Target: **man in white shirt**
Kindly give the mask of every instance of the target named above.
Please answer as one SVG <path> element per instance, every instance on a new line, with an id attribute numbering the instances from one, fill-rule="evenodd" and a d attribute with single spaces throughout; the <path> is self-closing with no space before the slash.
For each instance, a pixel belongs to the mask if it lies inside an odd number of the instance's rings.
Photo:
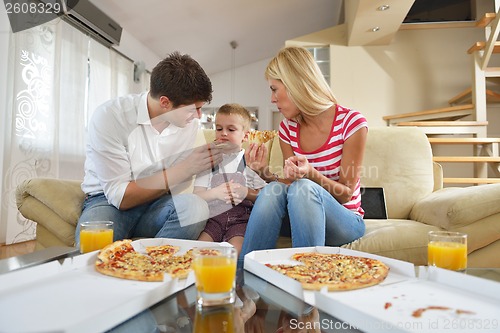
<path id="1" fill-rule="evenodd" d="M 197 174 L 218 165 L 222 159 L 221 151 L 212 144 L 195 147 L 202 135 L 199 125 L 201 107 L 212 99 L 212 86 L 209 78 L 199 64 L 189 56 L 174 52 L 156 65 L 151 74 L 150 91 L 142 94 L 124 96 L 107 102 L 97 108 L 89 125 L 86 151 L 85 174 L 81 189 L 87 194 L 74 238 L 78 247 L 80 223 L 84 221 L 107 220 L 114 222 L 114 240 L 136 237 L 162 237 L 188 239 L 197 239 L 204 226 L 209 214 L 206 202 L 194 194 L 180 194 Z"/>

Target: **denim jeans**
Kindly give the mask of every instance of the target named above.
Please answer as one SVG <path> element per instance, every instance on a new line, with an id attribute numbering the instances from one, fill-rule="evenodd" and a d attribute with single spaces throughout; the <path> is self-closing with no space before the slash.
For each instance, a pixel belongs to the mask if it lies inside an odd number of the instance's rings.
<path id="1" fill-rule="evenodd" d="M 279 237 L 283 220 L 288 216 L 290 223 L 292 243 L 292 247 L 325 246 L 339 246 L 353 241 L 364 235 L 365 229 L 363 218 L 358 214 L 345 208 L 328 192 L 319 185 L 307 179 L 301 179 L 295 181 L 289 186 L 279 182 L 273 182 L 264 187 L 260 192 L 255 203 L 248 223 L 240 258 L 251 251 L 274 248 Z"/>
<path id="2" fill-rule="evenodd" d="M 144 237 L 148 238 L 159 237 L 182 239 L 197 239 L 204 227 L 209 215 L 208 205 L 205 200 L 193 194 L 182 194 L 173 196 L 169 195 L 163 196 L 152 202 L 138 206 L 128 210 L 120 210 L 108 203 L 104 194 L 90 195 L 84 200 L 83 209 L 76 229 L 75 238 L 76 246 L 79 247 L 79 238 L 80 222 L 87 221 L 105 220 L 114 222 L 114 240 L 118 240 L 137 237 Z"/>

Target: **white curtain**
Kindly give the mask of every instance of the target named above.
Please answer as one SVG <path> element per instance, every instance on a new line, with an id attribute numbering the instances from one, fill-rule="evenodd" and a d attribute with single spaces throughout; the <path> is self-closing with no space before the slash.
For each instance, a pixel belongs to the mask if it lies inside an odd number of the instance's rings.
<path id="1" fill-rule="evenodd" d="M 133 84 L 133 63 L 115 51 L 100 44 L 88 36 L 61 20 L 54 20 L 46 24 L 11 35 L 9 48 L 8 89 L 4 126 L 4 155 L 1 196 L 0 221 L 5 230 L 7 244 L 34 239 L 35 235 L 35 224 L 19 214 L 15 201 L 15 191 L 18 184 L 29 178 L 45 177 L 65 179 L 83 179 L 84 152 L 88 120 L 96 106 L 113 97 L 135 91 L 141 91 L 148 86 Z"/>

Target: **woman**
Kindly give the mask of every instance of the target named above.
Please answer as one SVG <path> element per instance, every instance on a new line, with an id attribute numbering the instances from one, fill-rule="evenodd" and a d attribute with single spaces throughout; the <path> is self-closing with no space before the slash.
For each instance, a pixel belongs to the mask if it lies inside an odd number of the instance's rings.
<path id="1" fill-rule="evenodd" d="M 300 47 L 288 47 L 283 49 L 270 62 L 264 73 L 272 91 L 271 100 L 285 118 L 280 124 L 279 134 L 284 163 L 284 179 L 280 179 L 274 174 L 270 173 L 266 160 L 267 152 L 265 146 L 252 144 L 247 151 L 246 156 L 247 163 L 264 179 L 272 182 L 262 189 L 254 205 L 246 231 L 241 257 L 254 250 L 274 248 L 280 233 L 282 221 L 289 217 L 293 247 L 320 246 L 339 246 L 353 241 L 363 236 L 365 229 L 361 205 L 360 184 L 359 174 L 364 153 L 367 131 L 367 120 L 358 112 L 338 105 L 329 86 L 309 51 Z"/>

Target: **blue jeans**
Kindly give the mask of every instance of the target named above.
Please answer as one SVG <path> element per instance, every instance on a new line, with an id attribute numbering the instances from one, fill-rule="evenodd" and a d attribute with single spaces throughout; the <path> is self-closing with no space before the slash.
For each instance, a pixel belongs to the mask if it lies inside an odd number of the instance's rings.
<path id="1" fill-rule="evenodd" d="M 209 215 L 208 205 L 205 200 L 193 194 L 167 195 L 163 196 L 152 202 L 138 206 L 128 210 L 120 210 L 108 203 L 104 194 L 99 194 L 86 197 L 84 202 L 82 212 L 76 229 L 75 238 L 76 247 L 79 247 L 79 238 L 80 222 L 87 221 L 105 220 L 114 222 L 114 240 L 119 240 L 128 238 L 143 237 L 149 238 L 160 237 L 182 239 L 197 239 L 199 235 L 204 228 Z"/>
<path id="2" fill-rule="evenodd" d="M 261 190 L 252 210 L 245 235 L 240 259 L 250 251 L 274 248 L 279 237 L 283 219 L 289 216 L 292 242 L 292 247 L 325 246 L 340 246 L 351 242 L 363 236 L 365 231 L 365 225 L 362 217 L 341 205 L 332 195 L 319 185 L 307 179 L 301 179 L 295 181 L 289 186 L 279 182 L 271 182 Z"/>

